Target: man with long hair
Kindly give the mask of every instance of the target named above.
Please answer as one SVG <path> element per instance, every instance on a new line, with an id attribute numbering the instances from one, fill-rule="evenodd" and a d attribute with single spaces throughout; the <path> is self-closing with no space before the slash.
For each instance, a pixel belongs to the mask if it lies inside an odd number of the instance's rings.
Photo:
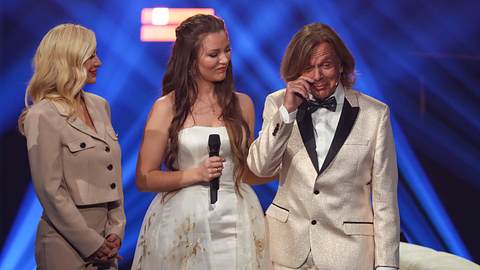
<path id="1" fill-rule="evenodd" d="M 351 88 L 355 82 L 354 58 L 338 35 L 329 26 L 315 22 L 305 26 L 296 33 L 285 52 L 281 68 L 282 77 L 287 84 L 286 88 L 273 93 L 267 97 L 263 115 L 264 121 L 260 135 L 251 146 L 247 162 L 252 172 L 263 177 L 279 175 L 279 186 L 276 196 L 266 212 L 269 235 L 270 254 L 274 264 L 274 269 L 339 269 L 350 270 L 395 269 L 399 267 L 399 218 L 397 202 L 397 171 L 395 150 L 387 105 Z"/>

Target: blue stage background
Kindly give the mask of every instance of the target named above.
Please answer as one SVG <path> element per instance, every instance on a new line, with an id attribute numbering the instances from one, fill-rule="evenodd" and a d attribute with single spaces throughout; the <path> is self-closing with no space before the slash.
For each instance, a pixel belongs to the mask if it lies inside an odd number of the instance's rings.
<path id="1" fill-rule="evenodd" d="M 2 0 L 0 11 L 0 105 L 0 269 L 35 269 L 33 249 L 36 227 L 41 210 L 30 183 L 25 142 L 16 130 L 17 118 L 22 109 L 25 87 L 31 75 L 31 60 L 42 37 L 52 26 L 67 22 L 82 24 L 96 32 L 98 45 L 97 51 L 103 63 L 96 84 L 86 89 L 106 98 L 110 102 L 114 126 L 119 134 L 123 153 L 123 180 L 127 221 L 126 236 L 120 253 L 124 258 L 120 268 L 129 269 L 143 216 L 154 194 L 138 192 L 134 183 L 135 164 L 145 121 L 152 104 L 161 94 L 161 84 L 172 43 L 141 43 L 139 36 L 141 9 L 155 7 L 210 7 L 226 21 L 231 40 L 235 80 L 238 90 L 249 94 L 254 101 L 257 116 L 256 133 L 261 126 L 264 100 L 268 93 L 284 87 L 279 75 L 280 62 L 289 40 L 300 27 L 311 22 L 324 22 L 336 29 L 356 57 L 358 77 L 356 88 L 390 105 L 400 173 L 399 194 L 402 233 L 406 241 L 450 252 L 480 263 L 480 240 L 476 218 L 478 214 L 480 183 L 480 105 L 480 52 L 480 1 L 439 1 L 417 0 L 393 1 L 299 1 L 187 1 L 183 0 L 149 1 L 126 1 Z M 276 183 L 255 187 L 264 208 L 268 207 L 276 190 Z"/>

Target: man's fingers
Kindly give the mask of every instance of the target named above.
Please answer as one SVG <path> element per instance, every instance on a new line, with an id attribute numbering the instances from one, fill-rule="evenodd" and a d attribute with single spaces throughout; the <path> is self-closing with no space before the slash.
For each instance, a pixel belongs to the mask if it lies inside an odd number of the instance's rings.
<path id="1" fill-rule="evenodd" d="M 308 97 L 308 93 L 305 89 L 299 88 L 296 88 L 292 89 L 292 92 L 297 96 L 301 98 L 307 99 Z"/>
<path id="2" fill-rule="evenodd" d="M 303 80 L 309 83 L 313 83 L 314 81 L 315 80 L 306 76 L 300 76 L 299 79 Z"/>
<path id="3" fill-rule="evenodd" d="M 110 249 L 113 249 L 117 247 L 118 246 L 114 243 L 116 242 L 111 241 L 107 241 L 105 242 L 106 246 Z"/>
<path id="4" fill-rule="evenodd" d="M 114 234 L 110 234 L 105 238 L 109 241 L 114 241 L 118 240 L 118 237 Z"/>

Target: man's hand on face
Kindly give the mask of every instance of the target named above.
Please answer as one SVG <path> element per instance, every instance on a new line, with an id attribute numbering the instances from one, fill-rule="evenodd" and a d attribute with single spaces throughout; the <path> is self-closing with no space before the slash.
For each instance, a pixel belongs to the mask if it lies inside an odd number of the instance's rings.
<path id="1" fill-rule="evenodd" d="M 309 99 L 310 93 L 310 89 L 311 85 L 315 80 L 305 76 L 301 76 L 294 81 L 290 81 L 287 83 L 286 92 L 283 105 L 287 110 L 290 113 L 298 109 L 298 108 L 302 103 L 305 100 Z"/>

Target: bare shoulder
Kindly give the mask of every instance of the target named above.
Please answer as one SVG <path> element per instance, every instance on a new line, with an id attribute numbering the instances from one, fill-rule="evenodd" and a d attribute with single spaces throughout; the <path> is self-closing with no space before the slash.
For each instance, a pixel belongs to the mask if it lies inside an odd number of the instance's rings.
<path id="1" fill-rule="evenodd" d="M 150 112 L 147 123 L 146 129 L 164 129 L 169 127 L 174 115 L 174 92 L 170 93 L 157 99 L 154 103 Z"/>
<path id="2" fill-rule="evenodd" d="M 254 106 L 251 98 L 246 94 L 238 92 L 236 92 L 236 95 L 239 101 L 239 106 L 243 117 L 251 127 L 252 128 L 253 128 L 254 122 Z"/>
<path id="3" fill-rule="evenodd" d="M 170 93 L 157 99 L 154 103 L 152 109 L 152 111 L 157 111 L 166 112 L 171 111 L 173 112 L 175 93 L 173 92 Z"/>
<path id="4" fill-rule="evenodd" d="M 247 94 L 239 92 L 235 92 L 236 95 L 239 101 L 239 104 L 243 111 L 243 108 L 248 108 L 252 107 L 253 109 L 253 102 L 251 98 Z"/>

